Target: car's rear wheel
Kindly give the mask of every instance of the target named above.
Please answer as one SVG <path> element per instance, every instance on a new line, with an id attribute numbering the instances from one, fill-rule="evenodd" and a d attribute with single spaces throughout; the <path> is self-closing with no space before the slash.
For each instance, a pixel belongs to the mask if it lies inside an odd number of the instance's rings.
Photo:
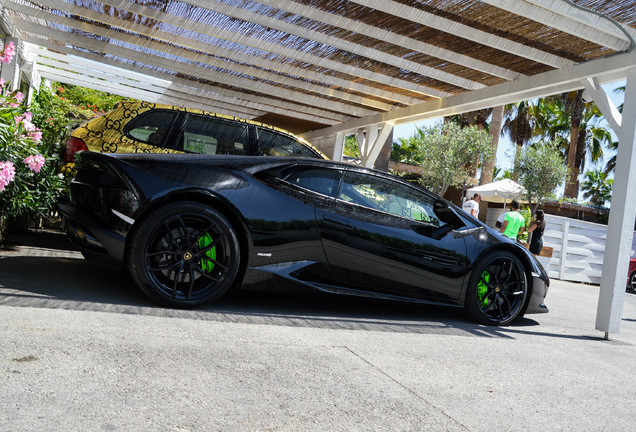
<path id="1" fill-rule="evenodd" d="M 223 215 L 212 207 L 197 202 L 176 202 L 157 209 L 144 221 L 132 239 L 128 263 L 130 272 L 137 285 L 151 298 L 160 304 L 171 307 L 189 308 L 208 303 L 221 297 L 232 285 L 238 276 L 240 256 L 239 242 L 233 227 Z"/>
<path id="2" fill-rule="evenodd" d="M 504 325 L 509 323 L 519 316 L 522 310 L 528 294 L 528 286 L 526 274 L 523 265 L 517 257 L 507 251 L 497 251 L 488 255 L 475 266 L 469 284 L 465 304 L 467 311 L 473 319 L 480 323 L 488 325 Z"/>
<path id="3" fill-rule="evenodd" d="M 629 278 L 629 287 L 631 290 L 631 291 L 636 293 L 636 271 L 633 271 Z"/>

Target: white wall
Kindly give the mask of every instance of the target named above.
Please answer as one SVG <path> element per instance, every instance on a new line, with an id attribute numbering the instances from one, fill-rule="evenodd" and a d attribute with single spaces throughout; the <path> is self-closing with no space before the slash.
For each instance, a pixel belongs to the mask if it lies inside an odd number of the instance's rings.
<path id="1" fill-rule="evenodd" d="M 544 236 L 544 246 L 553 247 L 553 258 L 541 260 L 551 278 L 563 280 L 600 284 L 607 229 L 605 225 L 545 214 L 547 224 Z M 636 236 L 634 236 L 632 242 L 631 257 L 636 256 Z"/>

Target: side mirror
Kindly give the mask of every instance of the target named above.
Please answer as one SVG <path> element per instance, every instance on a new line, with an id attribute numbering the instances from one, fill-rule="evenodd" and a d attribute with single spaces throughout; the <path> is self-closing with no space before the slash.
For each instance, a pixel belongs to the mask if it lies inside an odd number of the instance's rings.
<path id="1" fill-rule="evenodd" d="M 447 224 L 454 229 L 462 228 L 465 225 L 461 218 L 445 203 L 441 201 L 436 201 L 434 205 L 434 211 L 439 220 Z"/>

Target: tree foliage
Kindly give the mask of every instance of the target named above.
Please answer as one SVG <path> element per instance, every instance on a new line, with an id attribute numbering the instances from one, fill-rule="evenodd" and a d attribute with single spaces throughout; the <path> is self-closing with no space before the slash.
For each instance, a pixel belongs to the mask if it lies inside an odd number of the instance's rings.
<path id="1" fill-rule="evenodd" d="M 491 138 L 487 132 L 479 129 L 475 126 L 461 127 L 452 121 L 439 126 L 417 128 L 414 134 L 408 139 L 401 138 L 397 146 L 394 146 L 393 159 L 397 158 L 401 162 L 406 162 L 419 165 L 424 169 L 425 173 L 420 181 L 424 186 L 437 193 L 443 195 L 449 187 L 461 185 L 471 177 L 471 167 L 477 161 L 491 157 L 492 152 L 491 143 Z M 406 156 L 410 159 L 401 159 Z"/>
<path id="2" fill-rule="evenodd" d="M 360 154 L 358 145 L 356 139 L 354 135 L 350 135 L 345 137 L 343 155 L 355 158 L 360 158 Z"/>
<path id="3" fill-rule="evenodd" d="M 564 165 L 562 157 L 556 143 L 552 142 L 541 141 L 531 146 L 524 148 L 517 162 L 515 169 L 519 176 L 519 181 L 525 188 L 527 192 L 527 199 L 532 207 L 532 215 L 535 212 L 539 205 L 552 196 L 554 192 L 564 181 L 568 172 L 567 166 Z"/>
<path id="4" fill-rule="evenodd" d="M 43 84 L 34 96 L 31 106 L 33 114 L 33 122 L 41 129 L 43 142 L 51 146 L 61 146 L 66 140 L 70 132 L 83 123 L 108 111 L 112 110 L 115 104 L 122 99 L 122 97 L 99 91 L 70 85 L 53 83 L 50 88 Z"/>
<path id="5" fill-rule="evenodd" d="M 607 173 L 600 170 L 594 170 L 592 171 L 587 171 L 582 186 L 583 196 L 585 199 L 589 199 L 592 204 L 598 206 L 604 206 L 606 202 L 611 201 L 611 197 L 613 186 L 613 179 L 609 178 Z"/>

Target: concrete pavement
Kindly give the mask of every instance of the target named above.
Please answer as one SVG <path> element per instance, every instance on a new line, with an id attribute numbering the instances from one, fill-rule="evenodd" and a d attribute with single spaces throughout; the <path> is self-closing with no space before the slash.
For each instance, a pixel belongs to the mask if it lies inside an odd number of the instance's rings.
<path id="1" fill-rule="evenodd" d="M 622 330 L 605 341 L 594 325 L 599 287 L 554 281 L 546 301 L 550 314 L 532 315 L 508 327 L 496 328 L 475 325 L 456 309 L 382 303 L 337 297 L 248 294 L 191 312 L 158 308 L 141 295 L 126 275 L 111 274 L 88 264 L 57 233 L 40 232 L 17 238 L 18 244 L 0 252 L 0 431 L 80 430 L 147 431 L 633 431 L 636 396 L 636 295 L 626 294 Z"/>

